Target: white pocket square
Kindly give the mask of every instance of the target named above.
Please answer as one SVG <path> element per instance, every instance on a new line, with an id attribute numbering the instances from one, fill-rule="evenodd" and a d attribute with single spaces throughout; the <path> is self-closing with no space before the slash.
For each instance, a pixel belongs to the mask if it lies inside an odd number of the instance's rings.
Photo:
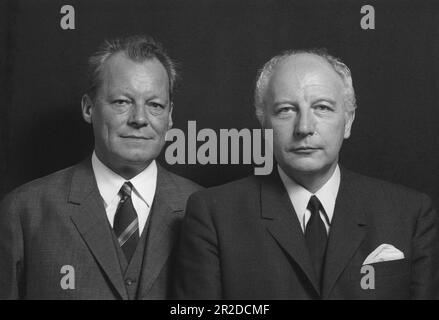
<path id="1" fill-rule="evenodd" d="M 404 253 L 399 250 L 393 246 L 388 244 L 382 244 L 376 248 L 372 253 L 368 255 L 363 264 L 364 265 L 380 262 L 396 260 L 399 260 L 404 258 Z"/>

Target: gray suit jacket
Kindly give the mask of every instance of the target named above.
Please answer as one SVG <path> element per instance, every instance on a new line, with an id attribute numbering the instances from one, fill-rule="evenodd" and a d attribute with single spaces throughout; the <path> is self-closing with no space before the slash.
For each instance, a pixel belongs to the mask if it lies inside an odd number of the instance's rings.
<path id="1" fill-rule="evenodd" d="M 79 164 L 21 186 L 5 197 L 0 206 L 0 299 L 127 299 L 128 297 L 116 250 L 112 238 L 112 233 L 93 173 L 90 157 Z M 158 165 L 157 186 L 150 217 L 149 231 L 142 270 L 138 285 L 138 297 L 142 299 L 167 299 L 171 267 L 171 252 L 178 235 L 180 223 L 183 216 L 186 201 L 190 194 L 200 189 L 195 183 L 173 174 Z M 69 289 L 61 284 L 74 275 L 74 290 L 71 279 Z"/>
<path id="2" fill-rule="evenodd" d="M 180 238 L 177 263 L 179 274 L 175 281 L 175 298 L 187 299 L 439 299 L 439 238 L 436 215 L 427 196 L 407 188 L 364 176 L 342 169 L 341 181 L 328 240 L 322 290 L 316 280 L 302 230 L 288 195 L 276 171 L 271 176 L 254 176 L 196 193 L 189 198 Z M 405 259 L 373 263 L 375 288 L 361 286 L 362 278 L 370 271 L 362 273 L 362 265 L 367 256 L 381 244 L 391 244 L 404 253 Z"/>

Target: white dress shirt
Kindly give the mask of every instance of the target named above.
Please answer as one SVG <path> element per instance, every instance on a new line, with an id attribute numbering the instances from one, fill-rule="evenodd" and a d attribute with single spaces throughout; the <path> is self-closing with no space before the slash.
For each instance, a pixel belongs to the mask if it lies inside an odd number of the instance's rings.
<path id="1" fill-rule="evenodd" d="M 278 171 L 281 179 L 287 191 L 301 226 L 303 232 L 305 232 L 305 228 L 310 218 L 311 213 L 307 208 L 311 196 L 315 195 L 321 203 L 328 218 L 329 224 L 323 213 L 320 209 L 320 216 L 325 225 L 327 233 L 329 233 L 330 225 L 333 217 L 335 204 L 340 184 L 340 170 L 338 164 L 329 180 L 314 194 L 310 192 L 302 186 L 297 183 L 287 175 L 278 165 Z"/>
<path id="2" fill-rule="evenodd" d="M 157 174 L 157 166 L 155 160 L 145 169 L 140 173 L 131 179 L 127 180 L 120 176 L 110 169 L 100 161 L 93 151 L 92 160 L 92 165 L 98 188 L 103 201 L 109 223 L 113 227 L 115 214 L 120 200 L 119 192 L 123 184 L 128 181 L 132 183 L 133 187 L 131 196 L 134 208 L 136 211 L 138 216 L 139 230 L 139 235 L 141 235 L 144 229 L 152 204 L 156 190 Z"/>

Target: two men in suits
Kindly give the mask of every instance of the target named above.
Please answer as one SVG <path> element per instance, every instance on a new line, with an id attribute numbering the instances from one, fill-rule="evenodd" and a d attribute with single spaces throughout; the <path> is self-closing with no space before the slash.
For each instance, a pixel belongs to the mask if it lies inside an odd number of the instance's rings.
<path id="1" fill-rule="evenodd" d="M 76 165 L 23 185 L 5 197 L 0 206 L 0 299 L 163 299 L 168 297 L 172 264 L 172 252 L 188 196 L 201 188 L 194 183 L 165 170 L 155 160 L 164 146 L 166 132 L 172 125 L 172 94 L 176 77 L 175 65 L 161 46 L 150 37 L 136 36 L 107 42 L 89 61 L 91 80 L 90 90 L 82 98 L 82 117 L 94 128 L 95 148 L 91 157 Z"/>
<path id="2" fill-rule="evenodd" d="M 355 115 L 356 104 L 351 74 L 347 66 L 338 59 L 321 51 L 289 51 L 275 57 L 266 63 L 259 74 L 255 94 L 256 113 L 262 126 L 273 130 L 273 150 L 278 167 L 268 176 L 254 176 L 193 194 L 188 200 L 187 213 L 182 226 L 177 263 L 179 274 L 175 282 L 175 297 L 187 299 L 426 299 L 439 298 L 439 241 L 436 214 L 428 197 L 407 188 L 357 174 L 340 166 L 338 159 L 343 140 L 349 138 Z"/>

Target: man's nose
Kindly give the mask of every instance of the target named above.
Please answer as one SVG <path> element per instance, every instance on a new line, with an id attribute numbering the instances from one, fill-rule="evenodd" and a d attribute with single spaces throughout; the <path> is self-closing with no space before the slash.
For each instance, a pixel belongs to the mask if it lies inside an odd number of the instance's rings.
<path id="1" fill-rule="evenodd" d="M 148 124 L 148 116 L 147 112 L 146 107 L 138 103 L 134 103 L 131 108 L 129 117 L 128 122 L 131 126 L 136 127 L 140 127 L 147 126 Z"/>
<path id="2" fill-rule="evenodd" d="M 295 126 L 294 131 L 294 135 L 298 137 L 305 137 L 309 135 L 313 135 L 315 132 L 315 121 L 314 116 L 310 110 L 300 112 L 297 114 Z"/>

